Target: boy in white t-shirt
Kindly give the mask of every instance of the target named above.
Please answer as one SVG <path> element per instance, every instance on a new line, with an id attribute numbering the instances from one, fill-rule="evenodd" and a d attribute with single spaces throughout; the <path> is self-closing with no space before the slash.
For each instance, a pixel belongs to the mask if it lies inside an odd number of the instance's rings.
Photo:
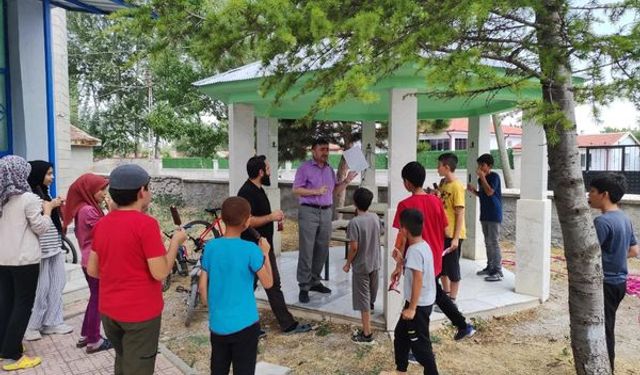
<path id="1" fill-rule="evenodd" d="M 430 315 L 436 296 L 436 289 L 433 260 L 433 256 L 428 244 L 423 240 L 421 235 L 424 219 L 422 213 L 415 209 L 405 209 L 400 216 L 400 230 L 406 239 L 409 246 L 406 252 L 404 262 L 404 292 L 405 304 L 400 318 L 395 329 L 395 339 L 394 344 L 396 371 L 399 375 L 407 372 L 409 351 L 411 350 L 417 360 L 424 368 L 424 374 L 434 375 L 438 374 L 436 363 L 430 340 L 429 329 Z"/>

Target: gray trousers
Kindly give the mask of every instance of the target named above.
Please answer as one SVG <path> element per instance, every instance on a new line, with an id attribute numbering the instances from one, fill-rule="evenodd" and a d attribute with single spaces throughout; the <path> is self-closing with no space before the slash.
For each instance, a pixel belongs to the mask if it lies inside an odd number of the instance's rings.
<path id="1" fill-rule="evenodd" d="M 487 268 L 491 271 L 501 271 L 501 251 L 499 245 L 501 223 L 497 222 L 481 221 L 482 231 L 483 231 L 486 250 L 487 258 Z"/>
<path id="2" fill-rule="evenodd" d="M 64 253 L 59 253 L 51 257 L 41 259 L 36 295 L 30 319 L 29 318 L 28 329 L 33 330 L 40 330 L 46 326 L 53 327 L 64 323 L 63 314 L 63 299 L 62 295 L 66 282 L 66 275 L 64 263 Z"/>
<path id="3" fill-rule="evenodd" d="M 332 227 L 331 226 L 333 213 L 331 208 L 323 209 L 315 208 L 301 205 L 298 212 L 299 228 L 299 256 L 297 268 L 297 279 L 300 289 L 307 292 L 312 286 L 320 284 L 321 279 L 320 275 L 328 255 L 328 250 Z"/>

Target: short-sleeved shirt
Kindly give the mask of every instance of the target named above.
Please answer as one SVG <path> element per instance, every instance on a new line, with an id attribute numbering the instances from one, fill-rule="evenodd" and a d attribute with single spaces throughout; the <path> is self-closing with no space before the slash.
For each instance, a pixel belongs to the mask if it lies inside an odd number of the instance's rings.
<path id="1" fill-rule="evenodd" d="M 431 194 L 415 194 L 399 202 L 394 219 L 393 227 L 399 229 L 400 225 L 399 217 L 404 210 L 410 208 L 416 209 L 422 213 L 424 218 L 423 224 L 422 237 L 427 243 L 432 251 L 434 262 L 434 270 L 436 275 L 440 274 L 442 266 L 442 253 L 444 249 L 444 233 L 448 225 L 448 221 L 441 201 L 435 196 Z"/>
<path id="2" fill-rule="evenodd" d="M 353 262 L 352 267 L 354 273 L 368 274 L 380 268 L 381 259 L 380 240 L 380 221 L 378 217 L 375 213 L 368 212 L 359 214 L 350 221 L 347 227 L 346 236 L 349 240 L 357 242 L 358 246 L 358 250 Z"/>
<path id="3" fill-rule="evenodd" d="M 237 238 L 228 238 L 222 237 L 210 241 L 206 244 L 202 261 L 202 268 L 208 275 L 209 324 L 212 332 L 219 335 L 229 335 L 240 331 L 256 323 L 259 319 L 253 286 L 256 273 L 264 266 L 264 256 L 259 247 L 254 243 Z"/>
<path id="4" fill-rule="evenodd" d="M 314 160 L 308 160 L 298 167 L 293 184 L 293 188 L 317 189 L 323 186 L 327 187 L 326 193 L 320 196 L 304 196 L 299 197 L 299 203 L 323 206 L 328 206 L 333 204 L 333 192 L 337 182 L 335 173 L 331 166 L 327 164 L 321 166 Z"/>
<path id="5" fill-rule="evenodd" d="M 422 241 L 408 247 L 405 258 L 404 271 L 405 280 L 404 281 L 404 297 L 407 302 L 411 302 L 412 293 L 413 273 L 410 271 L 414 270 L 422 272 L 422 286 L 417 306 L 427 306 L 431 305 L 435 302 L 436 292 L 435 277 L 433 263 L 433 255 L 426 242 Z"/>
<path id="6" fill-rule="evenodd" d="M 601 247 L 604 278 L 604 282 L 610 284 L 619 284 L 626 281 L 628 272 L 627 265 L 627 259 L 629 248 L 637 244 L 632 223 L 626 214 L 620 210 L 606 212 L 595 218 L 594 222 L 599 242 Z"/>
<path id="7" fill-rule="evenodd" d="M 56 226 L 52 223 L 48 231 L 41 235 L 39 237 L 40 246 L 42 254 L 42 259 L 50 258 L 62 252 L 62 240 L 61 235 Z"/>
<path id="8" fill-rule="evenodd" d="M 92 231 L 98 220 L 104 216 L 100 214 L 97 208 L 87 204 L 81 207 L 78 211 L 75 218 L 75 226 L 74 231 L 80 248 L 81 256 L 81 265 L 86 268 L 87 266 L 92 244 Z"/>
<path id="9" fill-rule="evenodd" d="M 149 268 L 148 259 L 157 258 L 166 254 L 158 222 L 153 218 L 141 212 L 133 210 L 114 210 L 101 219 L 94 227 L 92 249 L 98 255 L 100 284 L 99 293 L 99 309 L 101 313 L 116 321 L 133 323 L 145 321 L 156 318 L 162 314 L 163 302 L 161 282 L 154 279 Z"/>
<path id="10" fill-rule="evenodd" d="M 478 178 L 478 195 L 480 203 L 480 221 L 496 222 L 501 223 L 502 221 L 502 204 L 501 185 L 500 176 L 494 172 L 490 172 L 486 177 L 487 182 L 494 192 L 494 195 L 488 196 L 485 192 Z"/>
<path id="11" fill-rule="evenodd" d="M 257 186 L 248 179 L 239 190 L 237 196 L 244 198 L 250 203 L 252 216 L 259 217 L 271 214 L 271 209 L 269 200 L 265 191 L 262 187 Z M 253 228 L 259 232 L 261 236 L 266 238 L 271 246 L 273 242 L 274 224 L 273 222 L 269 222 L 261 226 Z M 243 232 L 241 237 L 242 239 L 256 243 L 256 239 L 246 231 Z"/>
<path id="12" fill-rule="evenodd" d="M 466 189 L 459 180 L 454 180 L 449 182 L 443 182 L 440 187 L 441 197 L 444 208 L 447 218 L 449 224 L 445 232 L 446 238 L 453 238 L 454 234 L 456 221 L 455 220 L 455 207 L 465 207 L 465 195 Z M 466 229 L 463 215 L 461 219 L 462 223 L 458 224 L 461 226 L 459 239 L 466 239 Z"/>

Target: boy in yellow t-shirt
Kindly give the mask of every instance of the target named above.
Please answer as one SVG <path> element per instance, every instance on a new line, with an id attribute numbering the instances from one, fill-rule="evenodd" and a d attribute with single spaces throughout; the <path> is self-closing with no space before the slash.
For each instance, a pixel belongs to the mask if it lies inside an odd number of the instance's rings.
<path id="1" fill-rule="evenodd" d="M 464 218 L 465 196 L 466 189 L 464 185 L 458 180 L 454 174 L 457 166 L 458 160 L 457 156 L 452 153 L 444 153 L 439 156 L 437 170 L 439 175 L 443 177 L 439 188 L 440 196 L 442 200 L 449 225 L 445 230 L 445 242 L 444 247 L 441 278 L 443 290 L 450 296 L 451 300 L 455 302 L 458 293 L 459 283 L 461 279 L 459 262 L 461 251 L 462 242 L 466 237 L 466 232 Z"/>

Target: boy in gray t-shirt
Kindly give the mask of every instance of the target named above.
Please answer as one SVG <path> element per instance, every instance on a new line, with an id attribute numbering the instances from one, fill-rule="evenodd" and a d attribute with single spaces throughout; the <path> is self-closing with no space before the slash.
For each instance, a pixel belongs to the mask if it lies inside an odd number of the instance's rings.
<path id="1" fill-rule="evenodd" d="M 624 176 L 616 174 L 608 174 L 591 181 L 588 195 L 590 207 L 600 210 L 602 214 L 595 219 L 594 223 L 602 253 L 602 264 L 604 276 L 603 284 L 605 325 L 606 341 L 611 368 L 614 369 L 615 349 L 615 326 L 616 314 L 618 307 L 625 295 L 627 276 L 627 258 L 637 256 L 639 249 L 631 221 L 625 213 L 617 206 L 626 190 L 626 181 Z"/>
<path id="2" fill-rule="evenodd" d="M 377 293 L 379 276 L 378 272 L 381 262 L 380 239 L 380 221 L 376 214 L 367 212 L 373 198 L 372 192 L 364 188 L 359 188 L 354 193 L 353 197 L 357 210 L 357 216 L 350 221 L 346 232 L 349 242 L 349 250 L 343 270 L 347 273 L 353 267 L 352 284 L 352 293 L 353 309 L 361 312 L 363 328 L 351 337 L 355 343 L 371 343 L 373 339 L 370 323 L 370 312 L 373 308 Z"/>
<path id="3" fill-rule="evenodd" d="M 406 209 L 400 215 L 400 230 L 406 239 L 409 246 L 405 255 L 404 264 L 404 297 L 405 301 L 402 313 L 395 329 L 394 351 L 395 355 L 396 371 L 401 374 L 407 372 L 409 350 L 413 353 L 416 359 L 424 367 L 424 374 L 437 375 L 438 371 L 430 340 L 429 328 L 431 308 L 436 298 L 436 288 L 434 272 L 433 256 L 428 244 L 421 237 L 424 219 L 421 212 L 415 209 Z M 419 294 L 413 292 L 419 289 Z"/>

